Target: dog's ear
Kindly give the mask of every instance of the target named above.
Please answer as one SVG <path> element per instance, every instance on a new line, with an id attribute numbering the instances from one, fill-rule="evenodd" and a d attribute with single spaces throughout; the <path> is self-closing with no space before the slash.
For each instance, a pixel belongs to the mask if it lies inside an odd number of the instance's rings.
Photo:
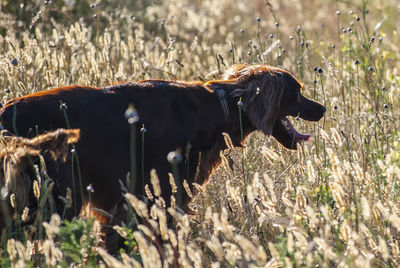
<path id="1" fill-rule="evenodd" d="M 267 72 L 247 81 L 243 81 L 240 88 L 234 90 L 231 94 L 232 97 L 241 97 L 243 105 L 243 110 L 257 129 L 262 131 L 267 135 L 271 135 L 272 133 L 275 122 L 278 119 L 280 104 L 284 86 L 283 75 L 280 73 L 275 73 Z"/>
<path id="2" fill-rule="evenodd" d="M 22 209 L 28 204 L 29 194 L 29 190 L 31 186 L 31 181 L 29 177 L 25 172 L 25 170 L 30 164 L 30 156 L 36 156 L 40 153 L 38 150 L 22 149 L 16 152 L 12 155 L 5 155 L 3 159 L 4 185 L 1 185 L 1 199 L 3 200 L 10 196 L 9 195 L 11 191 L 15 194 L 15 208 L 18 210 Z"/>
<path id="3" fill-rule="evenodd" d="M 40 157 L 42 167 L 45 165 L 44 160 L 39 154 L 49 154 L 52 161 L 61 161 L 65 162 L 69 149 L 68 145 L 78 141 L 80 132 L 79 129 L 71 129 L 67 130 L 59 129 L 58 130 L 37 136 L 31 139 L 12 136 L 6 131 L 2 131 L 0 135 L 0 159 L 3 159 L 3 170 L 4 178 L 0 178 L 0 198 L 4 200 L 9 197 L 12 191 L 15 195 L 17 208 L 21 209 L 28 204 L 29 198 L 29 190 L 32 185 L 32 181 L 37 178 L 30 178 L 27 173 L 26 170 L 32 166 L 34 159 Z"/>

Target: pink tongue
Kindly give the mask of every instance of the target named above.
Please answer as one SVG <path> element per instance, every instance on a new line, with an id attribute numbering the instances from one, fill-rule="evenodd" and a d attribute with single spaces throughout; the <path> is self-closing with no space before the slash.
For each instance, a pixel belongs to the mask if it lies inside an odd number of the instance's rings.
<path id="1" fill-rule="evenodd" d="M 284 126 L 286 126 L 290 132 L 295 138 L 296 140 L 301 141 L 308 141 L 311 135 L 307 134 L 302 134 L 297 132 L 294 128 L 290 121 L 286 118 L 282 118 L 282 119 Z"/>

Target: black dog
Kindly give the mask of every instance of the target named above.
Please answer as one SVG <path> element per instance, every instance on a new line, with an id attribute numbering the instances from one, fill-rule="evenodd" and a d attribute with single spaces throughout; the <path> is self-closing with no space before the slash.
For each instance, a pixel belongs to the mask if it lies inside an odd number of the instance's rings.
<path id="1" fill-rule="evenodd" d="M 296 149 L 298 143 L 309 139 L 309 135 L 299 134 L 285 116 L 297 116 L 310 121 L 319 121 L 326 110 L 324 106 L 308 99 L 301 95 L 302 85 L 287 71 L 260 65 L 235 65 L 225 73 L 223 80 L 204 82 L 185 82 L 150 80 L 98 88 L 79 86 L 72 86 L 53 89 L 14 99 L 8 102 L 1 111 L 1 115 L 4 127 L 15 134 L 26 137 L 32 136 L 37 130 L 42 133 L 59 128 L 80 128 L 81 138 L 76 146 L 84 188 L 91 183 L 95 191 L 91 198 L 91 206 L 110 212 L 123 200 L 119 180 L 124 181 L 131 168 L 131 132 L 135 128 L 136 152 L 136 170 L 135 192 L 138 196 L 142 195 L 145 184 L 149 184 L 149 175 L 152 168 L 157 171 L 162 191 L 162 196 L 168 203 L 172 193 L 168 175 L 172 170 L 172 164 L 166 160 L 169 153 L 180 148 L 182 153 L 182 161 L 175 164 L 181 178 L 187 180 L 192 191 L 196 192 L 191 183 L 203 184 L 220 162 L 220 151 L 227 148 L 222 133 L 228 133 L 234 146 L 242 146 L 243 139 L 255 130 L 261 130 L 267 135 L 271 135 L 288 149 Z M 135 108 L 128 115 L 133 122 L 138 119 L 132 128 L 124 115 L 130 103 Z M 190 199 L 183 191 L 181 207 L 186 207 Z M 80 204 L 87 201 L 86 192 L 83 200 L 74 200 Z M 242 109 L 242 119 L 239 118 L 238 108 Z M 65 180 L 70 180 L 70 176 L 65 175 Z M 146 131 L 140 131 L 143 125 Z"/>

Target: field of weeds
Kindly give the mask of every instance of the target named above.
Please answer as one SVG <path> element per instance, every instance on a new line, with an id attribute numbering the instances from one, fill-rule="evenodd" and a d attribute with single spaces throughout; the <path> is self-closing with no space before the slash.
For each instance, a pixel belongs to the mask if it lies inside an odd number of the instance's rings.
<path id="1" fill-rule="evenodd" d="M 44 214 L 39 226 L 23 225 L 30 211 L 14 219 L 14 228 L 1 231 L 0 267 L 52 266 L 168 267 L 396 267 L 400 266 L 400 159 L 400 138 L 398 130 L 400 123 L 400 2 L 395 0 L 313 1 L 214 0 L 122 1 L 51 1 L 2 0 L 0 8 L 0 82 L 2 103 L 12 98 L 53 87 L 74 84 L 102 86 L 118 82 L 154 78 L 173 80 L 209 80 L 217 78 L 231 65 L 240 62 L 272 65 L 288 70 L 304 83 L 303 94 L 324 104 L 328 109 L 321 122 L 313 123 L 290 119 L 302 133 L 311 133 L 313 137 L 296 151 L 287 151 L 272 138 L 255 132 L 248 140 L 246 150 L 227 150 L 222 164 L 192 204 L 198 213 L 193 217 L 168 209 L 147 209 L 143 202 L 131 196 L 127 201 L 148 224 L 130 227 L 114 227 L 126 240 L 124 249 L 114 256 L 97 247 L 96 224 L 91 220 L 62 221 L 62 217 Z M 166 225 L 166 214 L 173 216 L 174 227 Z M 155 181 L 152 190 L 158 192 Z"/>

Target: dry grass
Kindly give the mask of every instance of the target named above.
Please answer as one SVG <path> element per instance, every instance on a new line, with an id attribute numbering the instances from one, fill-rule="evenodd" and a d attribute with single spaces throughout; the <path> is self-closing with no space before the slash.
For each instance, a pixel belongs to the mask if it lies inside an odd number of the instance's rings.
<path id="1" fill-rule="evenodd" d="M 398 131 L 399 119 L 400 48 L 398 2 L 393 0 L 357 0 L 350 3 L 337 1 L 250 1 L 214 0 L 202 1 L 174 0 L 147 6 L 141 1 L 135 1 L 136 9 L 126 3 L 119 6 L 103 1 L 80 16 L 72 6 L 64 5 L 56 15 L 52 10 L 55 4 L 32 6 L 32 13 L 41 10 L 36 22 L 19 20 L 15 14 L 5 13 L 7 0 L 0 15 L 0 82 L 3 100 L 59 85 L 78 84 L 100 86 L 122 81 L 152 78 L 193 80 L 215 78 L 233 62 L 263 63 L 288 69 L 305 83 L 304 94 L 325 104 L 329 111 L 320 123 L 309 123 L 293 120 L 296 129 L 313 134 L 313 138 L 294 152 L 285 150 L 272 139 L 257 133 L 250 137 L 245 151 L 231 151 L 224 154 L 223 163 L 193 204 L 199 213 L 195 216 L 183 215 L 172 208 L 163 209 L 161 200 L 150 209 L 134 196 L 126 197 L 139 216 L 148 219 L 131 232 L 124 228 L 114 228 L 129 241 L 128 249 L 114 257 L 97 248 L 98 258 L 89 258 L 95 249 L 87 242 L 80 259 L 73 259 L 68 251 L 63 251 L 53 236 L 59 229 L 59 219 L 55 215 L 46 226 L 47 238 L 42 240 L 43 251 L 35 251 L 34 241 L 4 233 L 1 253 L 2 265 L 21 267 L 25 264 L 65 265 L 72 260 L 77 264 L 144 267 L 174 266 L 247 267 L 396 267 L 400 265 L 399 157 L 400 143 Z M 157 200 L 161 194 L 155 177 L 147 189 L 148 195 Z M 167 214 L 176 223 L 173 228 L 167 225 Z M 83 238 L 93 236 L 94 231 L 88 231 Z"/>

